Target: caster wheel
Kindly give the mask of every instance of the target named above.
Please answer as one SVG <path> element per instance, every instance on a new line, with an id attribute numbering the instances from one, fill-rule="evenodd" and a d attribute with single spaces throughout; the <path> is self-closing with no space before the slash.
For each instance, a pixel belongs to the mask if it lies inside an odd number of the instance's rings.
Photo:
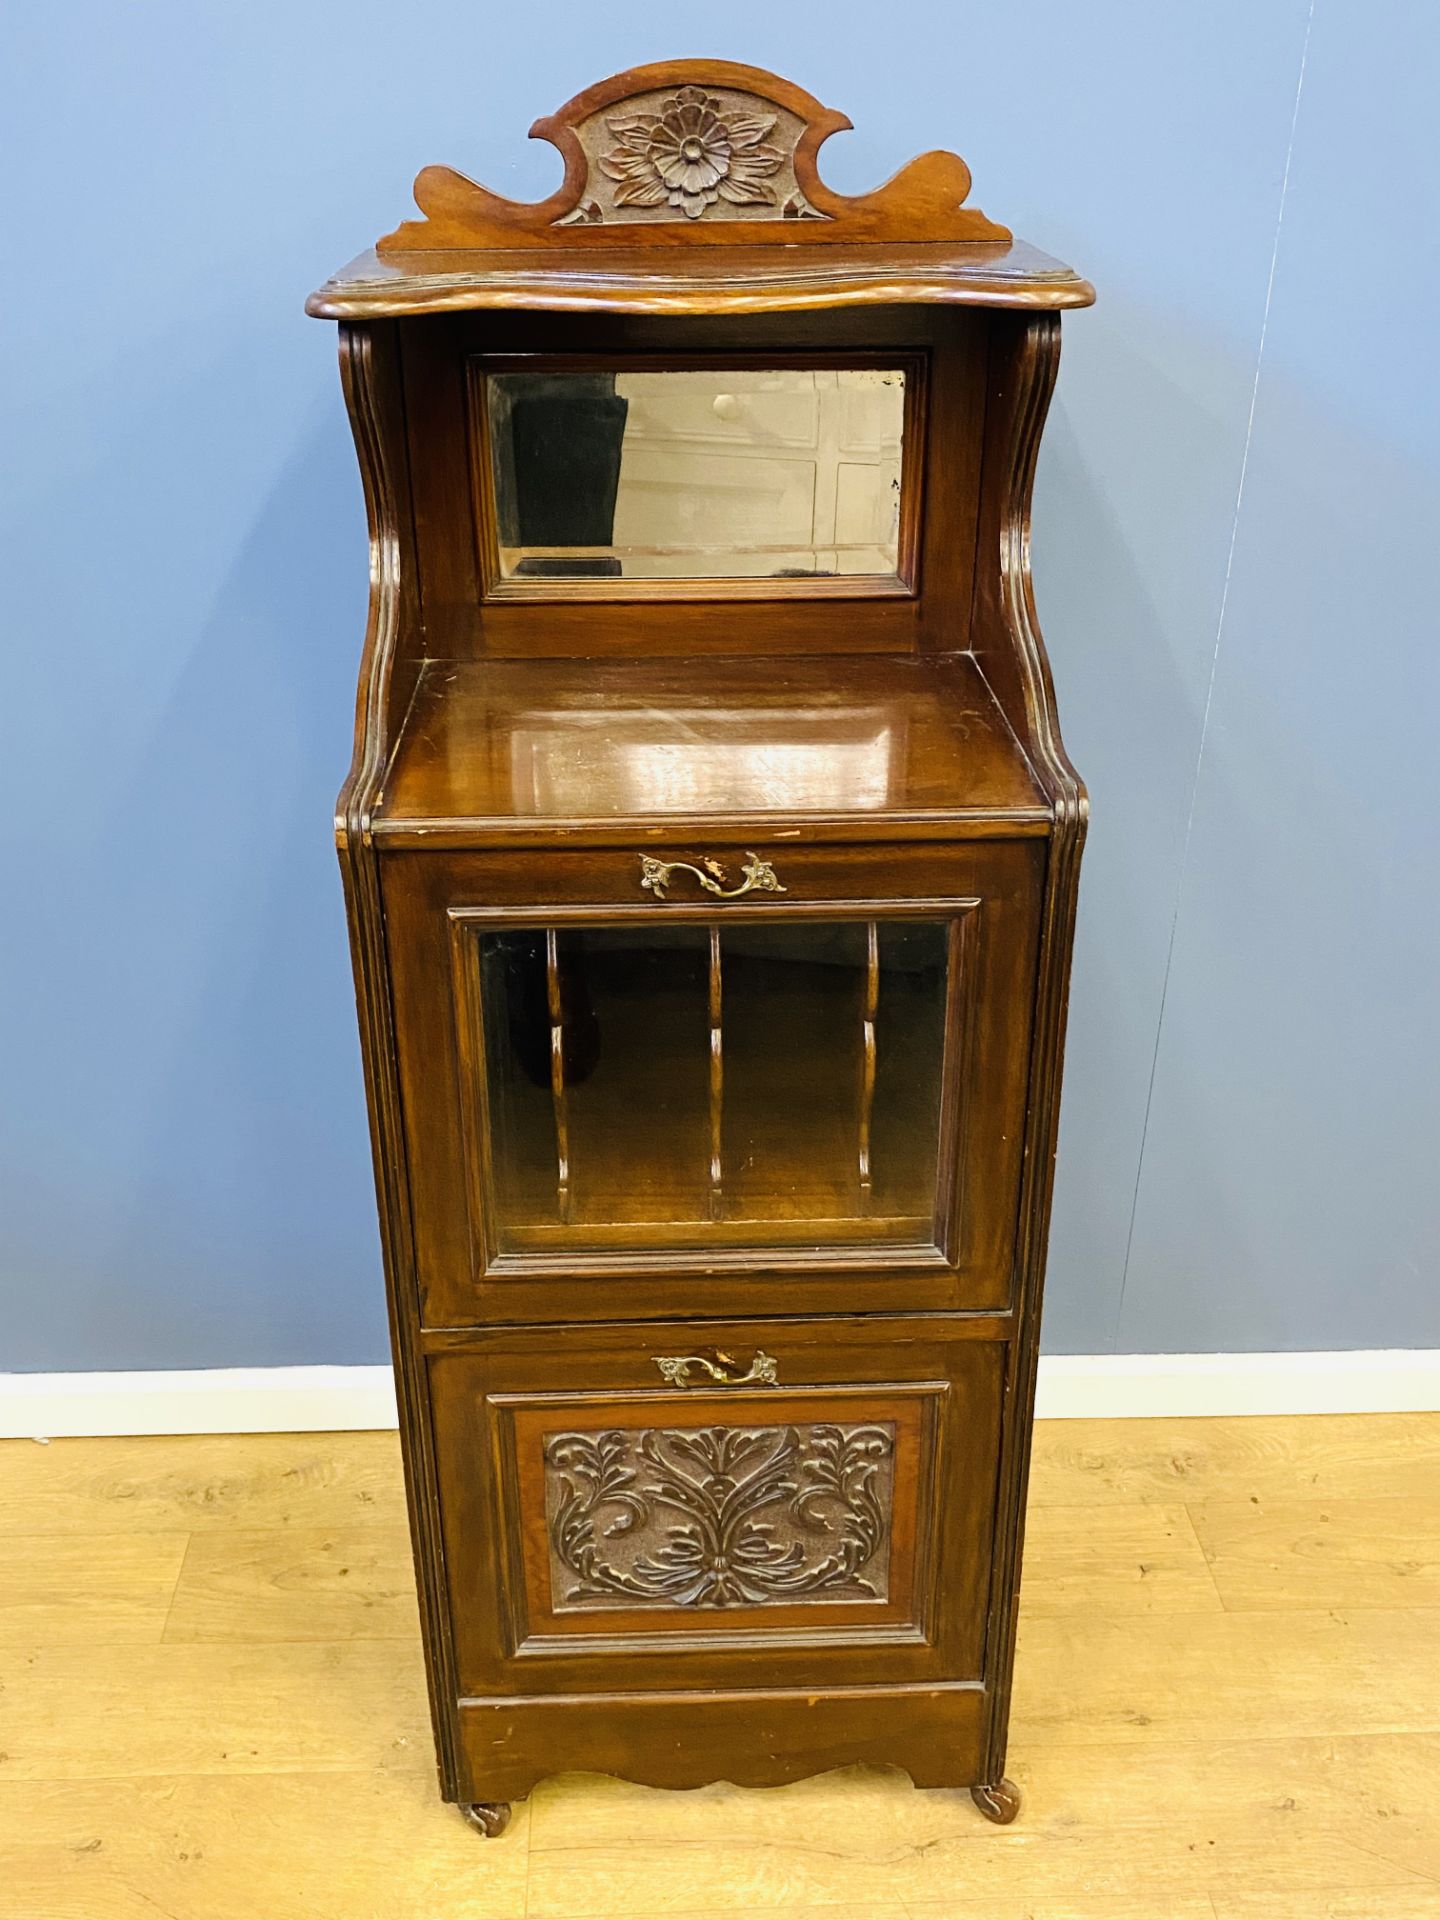
<path id="1" fill-rule="evenodd" d="M 460 1810 L 465 1820 L 485 1838 L 495 1838 L 503 1834 L 510 1822 L 512 1810 L 510 1803 L 502 1802 L 492 1803 L 479 1802 L 462 1804 Z"/>
<path id="2" fill-rule="evenodd" d="M 1007 1778 L 994 1785 L 977 1785 L 970 1790 L 976 1806 L 987 1819 L 998 1825 L 1008 1825 L 1016 1819 L 1020 1809 L 1020 1794 L 1018 1788 Z"/>

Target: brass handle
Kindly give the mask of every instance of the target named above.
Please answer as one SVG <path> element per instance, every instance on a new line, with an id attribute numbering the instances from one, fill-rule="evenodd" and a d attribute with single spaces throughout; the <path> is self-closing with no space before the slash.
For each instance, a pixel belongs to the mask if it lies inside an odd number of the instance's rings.
<path id="1" fill-rule="evenodd" d="M 762 1351 L 757 1351 L 748 1369 L 741 1372 L 737 1361 L 731 1355 L 713 1349 L 714 1360 L 703 1355 L 675 1356 L 654 1356 L 653 1360 L 668 1385 L 681 1388 L 694 1384 L 689 1377 L 689 1368 L 700 1367 L 717 1383 L 736 1386 L 750 1384 L 773 1386 L 777 1384 L 777 1361 Z"/>
<path id="2" fill-rule="evenodd" d="M 725 887 L 726 871 L 722 863 L 710 857 L 703 858 L 700 864 L 683 861 L 664 862 L 648 855 L 639 855 L 641 870 L 640 885 L 662 900 L 673 873 L 686 870 L 694 875 L 704 890 L 720 898 L 736 898 L 753 890 L 784 893 L 788 890 L 779 882 L 771 863 L 760 859 L 754 851 L 748 851 L 742 870 L 742 884 L 732 888 Z"/>

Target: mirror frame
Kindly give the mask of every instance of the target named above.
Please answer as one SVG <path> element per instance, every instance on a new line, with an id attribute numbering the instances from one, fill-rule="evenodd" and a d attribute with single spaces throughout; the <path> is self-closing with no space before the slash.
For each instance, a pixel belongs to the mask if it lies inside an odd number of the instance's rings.
<path id="1" fill-rule="evenodd" d="M 483 603 L 507 602 L 776 601 L 799 599 L 912 599 L 917 598 L 925 447 L 928 418 L 928 351 L 904 350 L 658 354 L 477 353 L 467 356 L 466 367 L 472 493 Z M 649 371 L 700 372 L 818 370 L 899 370 L 905 377 L 901 455 L 901 491 L 895 572 L 887 574 L 657 578 L 507 577 L 501 573 L 487 386 L 490 375 L 521 372 L 630 373 Z"/>

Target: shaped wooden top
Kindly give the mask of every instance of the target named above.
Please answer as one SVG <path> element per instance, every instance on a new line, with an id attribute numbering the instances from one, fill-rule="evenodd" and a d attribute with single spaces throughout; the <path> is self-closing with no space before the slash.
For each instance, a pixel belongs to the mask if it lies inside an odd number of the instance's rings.
<path id="1" fill-rule="evenodd" d="M 1039 307 L 1089 305 L 1094 291 L 1072 270 L 1026 247 L 967 200 L 972 177 L 963 159 L 941 150 L 923 154 L 869 195 L 838 195 L 820 180 L 816 158 L 823 140 L 852 123 L 791 83 L 759 69 L 722 61 L 690 60 L 636 68 L 591 87 L 530 129 L 561 152 L 565 173 L 557 192 L 534 204 L 508 201 L 447 167 L 426 167 L 413 189 L 423 218 L 406 221 L 312 296 L 307 310 L 322 317 L 355 318 L 492 307 L 707 313 L 916 301 Z"/>

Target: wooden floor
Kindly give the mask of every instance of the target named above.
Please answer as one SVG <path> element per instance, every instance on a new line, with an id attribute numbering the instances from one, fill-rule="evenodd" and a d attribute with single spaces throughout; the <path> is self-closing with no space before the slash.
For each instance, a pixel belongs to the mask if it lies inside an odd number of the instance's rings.
<path id="1" fill-rule="evenodd" d="M 484 1842 L 436 1801 L 394 1436 L 372 1435 L 18 1442 L 0 1444 L 0 1914 L 14 1920 L 475 1920 L 485 1916 L 809 1916 L 814 1920 L 1412 1920 L 1440 1916 L 1440 1416 L 1043 1424 L 1037 1444 L 1010 1770 L 1026 1795 L 1016 1827 L 991 1828 L 959 1793 L 917 1793 L 901 1775 L 857 1770 L 774 1791 L 664 1794 L 581 1775 L 546 1784 L 501 1841 Z"/>

